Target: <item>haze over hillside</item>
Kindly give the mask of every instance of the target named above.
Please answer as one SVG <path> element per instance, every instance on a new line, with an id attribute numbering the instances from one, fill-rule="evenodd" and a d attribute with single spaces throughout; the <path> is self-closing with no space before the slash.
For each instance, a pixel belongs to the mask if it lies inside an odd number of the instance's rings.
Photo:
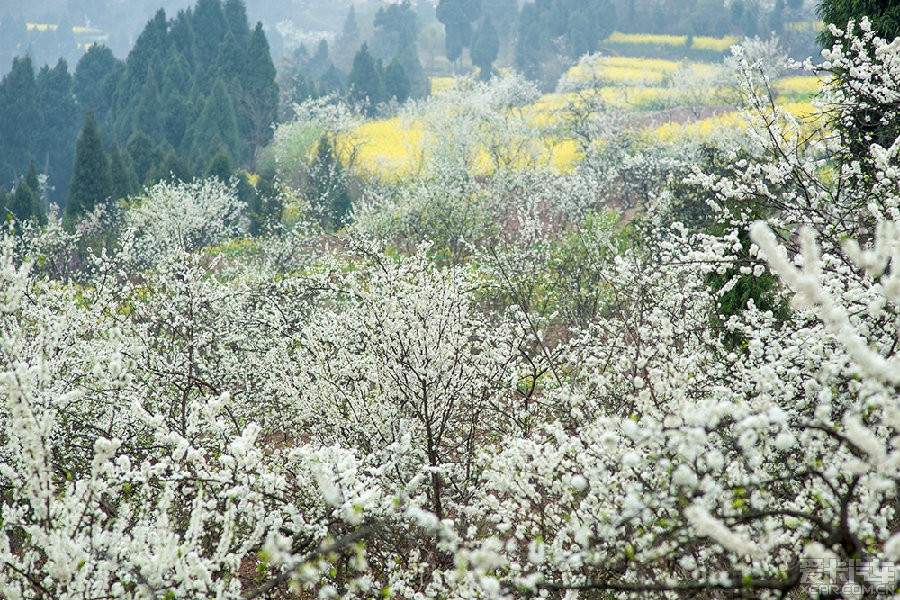
<path id="1" fill-rule="evenodd" d="M 83 52 L 85 46 L 94 43 L 104 43 L 119 57 L 124 57 L 149 19 L 161 8 L 171 17 L 192 4 L 189 0 L 52 0 L 28 4 L 19 0 L 0 0 L 0 76 L 9 71 L 13 57 L 30 53 L 36 64 L 54 64 L 59 57 L 64 57 L 73 66 Z M 365 6 L 369 1 L 337 0 L 283 0 L 275 2 L 264 0 L 250 0 L 246 2 L 248 17 L 252 23 L 260 21 L 264 24 L 277 62 L 283 46 L 278 30 L 295 32 L 338 32 L 350 5 Z"/>

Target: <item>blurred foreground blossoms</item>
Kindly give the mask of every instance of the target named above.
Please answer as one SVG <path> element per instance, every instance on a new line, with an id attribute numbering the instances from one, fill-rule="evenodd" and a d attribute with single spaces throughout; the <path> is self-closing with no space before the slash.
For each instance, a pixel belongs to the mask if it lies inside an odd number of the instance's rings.
<path id="1" fill-rule="evenodd" d="M 59 260 L 62 236 L 90 236 L 50 227 L 5 236 L 0 271 L 0 595 L 11 598 L 174 597 L 697 597 L 739 592 L 755 597 L 891 597 L 897 589 L 900 546 L 897 485 L 900 474 L 900 272 L 900 141 L 896 137 L 900 47 L 872 37 L 865 22 L 847 27 L 821 67 L 833 75 L 820 97 L 824 115 L 814 133 L 770 102 L 753 63 L 738 58 L 752 121 L 746 137 L 719 147 L 642 155 L 644 185 L 622 192 L 630 172 L 614 158 L 641 152 L 635 144 L 596 143 L 593 131 L 609 137 L 609 116 L 583 110 L 568 122 L 587 155 L 582 166 L 567 174 L 520 174 L 500 167 L 492 177 L 473 174 L 450 149 L 425 176 L 365 204 L 358 226 L 336 242 L 308 225 L 264 238 L 238 259 L 241 207 L 228 187 L 214 182 L 155 187 L 116 219 L 116 244 L 88 240 L 78 277 L 66 278 L 71 260 Z M 382 212 L 421 194 L 444 202 L 469 201 L 506 221 L 489 234 L 446 217 L 393 224 Z M 602 208 L 638 194 L 645 214 L 627 225 Z M 410 230 L 437 243 L 409 239 Z"/>

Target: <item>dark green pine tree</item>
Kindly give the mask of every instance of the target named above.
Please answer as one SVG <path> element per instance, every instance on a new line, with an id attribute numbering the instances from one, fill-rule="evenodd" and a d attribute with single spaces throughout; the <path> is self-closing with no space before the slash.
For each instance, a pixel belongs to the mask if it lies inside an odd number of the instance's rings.
<path id="1" fill-rule="evenodd" d="M 270 48 L 262 23 L 258 22 L 250 35 L 243 69 L 241 73 L 241 91 L 235 102 L 239 123 L 239 131 L 246 144 L 246 151 L 241 159 L 245 163 L 251 163 L 257 149 L 264 146 L 273 138 L 273 124 L 277 121 L 279 101 L 279 90 L 276 80 L 276 69 L 272 60 Z"/>
<path id="2" fill-rule="evenodd" d="M 173 148 L 164 146 L 157 150 L 162 154 L 162 159 L 151 171 L 149 178 L 152 182 L 162 181 L 177 182 L 186 182 L 191 181 L 193 177 L 193 173 L 187 162 L 179 156 Z"/>
<path id="3" fill-rule="evenodd" d="M 44 67 L 39 72 L 36 80 L 38 91 L 38 102 L 43 126 L 36 136 L 35 153 L 36 157 L 47 165 L 49 180 L 51 186 L 50 199 L 61 206 L 64 202 L 72 174 L 75 140 L 77 136 L 77 124 L 80 113 L 73 94 L 73 79 L 69 73 L 65 59 L 60 59 L 54 68 Z"/>
<path id="4" fill-rule="evenodd" d="M 101 136 L 93 111 L 89 111 L 86 115 L 83 128 L 77 140 L 72 180 L 65 209 L 65 215 L 70 222 L 109 200 L 112 194 L 112 186 L 109 161 L 104 152 Z"/>
<path id="5" fill-rule="evenodd" d="M 22 174 L 33 156 L 36 133 L 43 129 L 38 100 L 38 90 L 30 56 L 13 59 L 12 69 L 3 79 L 0 85 L 0 181 L 12 179 L 17 173 Z"/>
<path id="6" fill-rule="evenodd" d="M 219 47 L 228 29 L 220 0 L 198 0 L 193 11 L 192 26 L 197 54 L 197 70 L 202 71 L 212 67 L 218 54 Z"/>
<path id="7" fill-rule="evenodd" d="M 236 115 L 231 98 L 223 81 L 220 77 L 215 82 L 199 118 L 191 127 L 191 157 L 193 163 L 205 166 L 213 155 L 217 154 L 220 145 L 224 146 L 233 162 L 240 156 L 240 142 Z"/>
<path id="8" fill-rule="evenodd" d="M 110 149 L 110 165 L 112 192 L 112 197 L 116 199 L 126 198 L 132 195 L 138 191 L 138 184 L 136 175 L 129 156 L 126 152 L 122 152 L 116 143 L 112 142 Z"/>
<path id="9" fill-rule="evenodd" d="M 227 182 L 230 179 L 233 172 L 233 165 L 226 148 L 220 148 L 220 150 L 213 156 L 205 170 L 204 177 L 209 178 L 214 177 L 223 182 Z"/>
<path id="10" fill-rule="evenodd" d="M 491 22 L 490 18 L 485 17 L 480 24 L 473 37 L 471 51 L 472 63 L 480 69 L 480 78 L 485 81 L 491 78 L 492 74 L 492 65 L 499 53 L 499 48 L 500 42 L 498 33 Z"/>
<path id="11" fill-rule="evenodd" d="M 160 97 L 161 79 L 155 66 L 151 66 L 148 70 L 146 83 L 141 90 L 136 104 L 132 105 L 131 122 L 127 129 L 128 134 L 134 130 L 141 129 L 156 143 L 161 143 L 166 139 L 165 130 L 165 118 L 162 101 Z"/>
<path id="12" fill-rule="evenodd" d="M 140 130 L 130 136 L 126 145 L 126 151 L 131 160 L 134 169 L 138 187 L 151 183 L 150 178 L 154 167 L 163 159 L 157 147 L 147 135 Z"/>
<path id="13" fill-rule="evenodd" d="M 33 191 L 33 190 L 21 180 L 11 195 L 9 195 L 7 202 L 7 218 L 11 218 L 17 222 L 22 222 L 28 220 L 34 220 L 41 224 L 46 224 L 46 215 L 43 210 L 38 194 Z"/>
<path id="14" fill-rule="evenodd" d="M 114 57 L 110 49 L 101 45 L 92 45 L 77 62 L 73 83 L 73 93 L 81 111 L 94 110 L 98 123 L 106 123 L 107 117 L 111 104 L 117 78 L 125 68 L 124 63 Z"/>
<path id="15" fill-rule="evenodd" d="M 13 193 L 5 196 L 5 202 L 0 200 L 2 208 L 0 216 L 20 222 L 27 220 L 34 220 L 40 225 L 46 224 L 46 211 L 40 197 L 40 187 L 34 162 L 32 162 L 27 175 L 19 181 Z"/>
<path id="16" fill-rule="evenodd" d="M 186 59 L 182 54 L 175 52 L 169 62 L 165 67 L 161 95 L 163 124 L 165 139 L 169 144 L 176 148 L 181 148 L 185 133 L 192 116 L 192 106 L 189 100 L 189 95 L 193 85 L 193 78 L 190 72 L 190 67 Z"/>
<path id="17" fill-rule="evenodd" d="M 401 103 L 405 102 L 410 96 L 410 82 L 405 70 L 398 60 L 394 59 L 388 66 L 385 72 L 384 78 L 386 94 L 389 98 L 394 98 Z"/>
<path id="18" fill-rule="evenodd" d="M 157 68 L 167 63 L 169 41 L 167 35 L 168 27 L 165 12 L 159 9 L 156 15 L 145 27 L 128 56 L 125 69 L 117 82 L 110 114 L 110 120 L 115 139 L 119 141 L 127 140 L 135 130 L 142 129 L 153 139 L 160 140 L 163 135 L 161 115 L 154 115 L 154 110 L 158 110 L 159 81 Z M 148 123 L 142 123 L 136 115 L 141 111 L 152 120 Z M 156 102 L 152 101 L 156 95 Z"/>
<path id="19" fill-rule="evenodd" d="M 384 101 L 385 94 L 383 78 L 379 74 L 376 63 L 369 52 L 367 44 L 363 43 L 353 60 L 353 67 L 348 79 L 349 95 L 351 100 L 361 105 L 368 114 L 373 114 L 376 105 Z"/>
<path id="20" fill-rule="evenodd" d="M 516 38 L 514 62 L 518 70 L 529 79 L 535 80 L 540 77 L 541 48 L 542 44 L 540 15 L 535 4 L 529 3 L 524 5 L 520 13 Z"/>
<path id="21" fill-rule="evenodd" d="M 188 11 L 180 10 L 170 24 L 169 31 L 169 38 L 174 48 L 192 70 L 196 64 L 196 51 L 195 38 L 191 19 L 191 15 Z"/>
<path id="22" fill-rule="evenodd" d="M 445 26 L 445 48 L 448 59 L 452 62 L 456 62 L 461 56 L 463 49 L 470 46 L 472 34 L 472 25 L 481 15 L 481 0 L 440 0 L 436 12 L 437 19 Z"/>
<path id="23" fill-rule="evenodd" d="M 245 44 L 250 35 L 250 30 L 247 17 L 245 3 L 241 0 L 225 0 L 223 7 L 223 12 L 228 31 L 242 44 Z"/>

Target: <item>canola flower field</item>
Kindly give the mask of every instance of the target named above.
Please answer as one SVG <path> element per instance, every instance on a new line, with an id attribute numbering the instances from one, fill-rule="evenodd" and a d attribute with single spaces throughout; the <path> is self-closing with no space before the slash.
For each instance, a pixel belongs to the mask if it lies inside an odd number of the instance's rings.
<path id="1" fill-rule="evenodd" d="M 655 58 L 588 56 L 563 75 L 558 92 L 543 95 L 537 101 L 515 110 L 533 130 L 530 139 L 514 145 L 519 156 L 505 156 L 504 166 L 532 167 L 538 165 L 564 171 L 573 168 L 582 157 L 575 141 L 566 135 L 566 115 L 572 108 L 597 99 L 609 107 L 625 111 L 646 112 L 688 107 L 699 116 L 705 106 L 723 107 L 711 116 L 699 119 L 680 121 L 645 126 L 639 137 L 646 144 L 669 144 L 685 138 L 701 141 L 717 136 L 739 133 L 746 126 L 744 118 L 730 107 L 739 104 L 738 92 L 722 78 L 720 65 L 711 62 L 679 61 Z M 361 177 L 377 180 L 396 180 L 422 172 L 429 156 L 442 141 L 429 127 L 427 114 L 420 119 L 393 118 L 365 123 L 339 138 L 338 151 L 343 161 Z M 773 87 L 781 109 L 803 120 L 814 119 L 817 110 L 810 101 L 823 82 L 814 76 L 789 75 L 774 82 Z M 472 172 L 486 175 L 498 167 L 498 160 L 485 147 L 471 156 Z M 431 79 L 433 96 L 451 93 L 457 84 L 455 77 L 440 77 Z M 648 43 L 674 43 L 679 36 L 634 36 L 622 38 L 620 33 L 618 39 L 643 39 Z M 738 40 L 722 38 L 718 42 L 731 44 Z"/>
<path id="2" fill-rule="evenodd" d="M 688 47 L 688 35 L 680 35 L 644 34 L 615 32 L 605 41 L 610 44 L 632 46 L 641 46 L 681 48 L 722 53 L 727 52 L 732 45 L 739 42 L 740 38 L 733 36 L 725 36 L 721 38 L 702 36 L 697 36 L 691 39 L 691 43 Z"/>

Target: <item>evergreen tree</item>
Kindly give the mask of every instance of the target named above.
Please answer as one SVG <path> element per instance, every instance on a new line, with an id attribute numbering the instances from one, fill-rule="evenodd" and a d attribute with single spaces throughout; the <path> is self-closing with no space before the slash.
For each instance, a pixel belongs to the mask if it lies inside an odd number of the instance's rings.
<path id="1" fill-rule="evenodd" d="M 42 130 L 41 115 L 39 111 L 38 90 L 30 57 L 14 58 L 11 71 L 5 76 L 0 84 L 0 161 L 0 178 L 11 179 L 17 173 L 22 173 L 26 168 L 33 155 L 36 133 Z"/>
<path id="2" fill-rule="evenodd" d="M 199 118 L 191 127 L 191 156 L 194 162 L 205 165 L 211 156 L 217 152 L 220 145 L 224 146 L 233 161 L 240 157 L 240 141 L 237 120 L 233 104 L 222 78 L 217 78 Z"/>
<path id="3" fill-rule="evenodd" d="M 451 62 L 456 62 L 460 57 L 464 48 L 470 46 L 472 34 L 472 23 L 478 19 L 481 13 L 481 0 L 440 0 L 436 13 L 437 19 L 445 26 L 445 43 L 446 55 Z"/>
<path id="4" fill-rule="evenodd" d="M 403 67 L 396 58 L 389 65 L 385 71 L 385 88 L 387 97 L 394 98 L 401 103 L 405 102 L 410 96 L 410 82 Z"/>
<path id="5" fill-rule="evenodd" d="M 191 70 L 196 67 L 196 52 L 195 38 L 191 19 L 191 15 L 188 11 L 180 10 L 170 24 L 169 31 L 169 38 L 174 49 Z"/>
<path id="6" fill-rule="evenodd" d="M 37 77 L 38 103 L 41 116 L 42 128 L 36 133 L 35 156 L 46 163 L 53 190 L 50 198 L 59 205 L 64 202 L 71 177 L 79 112 L 73 93 L 73 82 L 65 60 L 60 59 L 53 69 L 46 66 L 41 69 Z"/>
<path id="7" fill-rule="evenodd" d="M 471 54 L 473 64 L 480 68 L 480 76 L 482 80 L 488 80 L 492 74 L 492 63 L 497 58 L 499 51 L 499 36 L 490 19 L 486 17 L 482 21 L 473 38 Z"/>
<path id="8" fill-rule="evenodd" d="M 126 198 L 137 192 L 138 188 L 137 178 L 129 156 L 126 152 L 122 152 L 114 141 L 110 148 L 110 164 L 112 197 L 116 199 Z"/>
<path id="9" fill-rule="evenodd" d="M 257 149 L 264 146 L 272 139 L 273 131 L 272 125 L 276 122 L 278 116 L 279 90 L 276 80 L 276 70 L 272 59 L 269 45 L 262 23 L 258 22 L 250 36 L 243 69 L 241 73 L 241 91 L 235 103 L 238 114 L 240 134 L 245 141 L 247 150 L 242 157 L 245 163 L 251 162 Z"/>
<path id="10" fill-rule="evenodd" d="M 4 190 L 0 190 L 0 219 L 9 218 L 19 222 L 27 220 L 34 220 L 40 225 L 46 224 L 46 212 L 40 196 L 40 186 L 35 165 L 33 160 L 26 176 L 20 180 L 12 194 L 6 194 Z"/>
<path id="11" fill-rule="evenodd" d="M 364 42 L 354 58 L 353 65 L 348 82 L 350 100 L 362 105 L 369 114 L 373 114 L 375 106 L 384 101 L 385 94 L 383 77 L 380 76 L 376 63 L 369 52 L 367 44 Z"/>
<path id="12" fill-rule="evenodd" d="M 212 158 L 206 168 L 204 178 L 215 177 L 226 183 L 231 177 L 233 170 L 232 162 L 226 149 L 221 148 Z"/>
<path id="13" fill-rule="evenodd" d="M 77 141 L 72 179 L 69 190 L 65 213 L 69 220 L 73 220 L 79 216 L 94 209 L 97 205 L 107 202 L 112 194 L 112 186 L 109 161 L 104 152 L 101 136 L 93 111 L 89 111 L 85 118 L 84 125 Z"/>
<path id="14" fill-rule="evenodd" d="M 310 168 L 310 175 L 312 180 L 315 203 L 319 208 L 322 218 L 322 225 L 333 229 L 337 229 L 346 224 L 351 207 L 351 199 L 349 194 L 347 177 L 335 153 L 334 146 L 327 135 L 322 135 L 317 143 L 316 156 Z"/>
<path id="15" fill-rule="evenodd" d="M 174 148 L 168 147 L 161 151 L 163 158 L 151 171 L 149 177 L 150 181 L 188 182 L 193 179 L 193 173 L 187 161 L 178 156 Z"/>
<path id="16" fill-rule="evenodd" d="M 250 34 L 250 30 L 245 5 L 243 0 L 225 0 L 223 7 L 223 12 L 228 32 L 232 34 L 240 43 L 245 44 Z"/>
<path id="17" fill-rule="evenodd" d="M 110 113 L 110 121 L 114 138 L 120 141 L 127 140 L 138 127 L 154 139 L 159 140 L 163 137 L 163 116 L 156 112 L 160 110 L 158 97 L 160 82 L 157 71 L 158 66 L 167 64 L 169 40 L 167 36 L 168 27 L 165 12 L 160 9 L 144 28 L 127 58 L 125 69 L 117 81 Z M 140 118 L 135 117 L 139 111 L 145 113 Z M 148 118 L 149 122 L 141 122 L 142 118 Z"/>
<path id="18" fill-rule="evenodd" d="M 192 27 L 197 55 L 197 69 L 201 71 L 207 69 L 213 65 L 218 54 L 219 47 L 228 29 L 228 25 L 223 12 L 220 0 L 198 0 L 193 10 Z"/>
<path id="19" fill-rule="evenodd" d="M 162 102 L 159 93 L 161 86 L 156 66 L 151 66 L 148 70 L 146 83 L 142 88 L 130 113 L 122 116 L 122 121 L 129 133 L 135 129 L 140 128 L 157 144 L 166 139 L 165 130 L 165 119 Z"/>
<path id="20" fill-rule="evenodd" d="M 180 148 L 190 121 L 193 115 L 192 105 L 189 101 L 189 95 L 194 82 L 186 58 L 179 53 L 174 53 L 172 58 L 166 66 L 163 76 L 162 95 L 162 109 L 164 136 L 167 142 L 175 148 Z"/>
<path id="21" fill-rule="evenodd" d="M 161 161 L 162 156 L 157 147 L 143 131 L 139 130 L 131 135 L 126 145 L 126 151 L 130 159 L 135 172 L 136 179 L 138 187 L 150 183 L 150 177 L 153 169 L 156 164 Z"/>
<path id="22" fill-rule="evenodd" d="M 76 66 L 73 83 L 73 91 L 78 104 L 82 112 L 92 108 L 99 123 L 106 123 L 107 117 L 112 101 L 112 97 L 117 78 L 124 69 L 124 64 L 114 57 L 110 49 L 101 45 L 92 45 L 79 60 Z"/>
<path id="23" fill-rule="evenodd" d="M 415 44 L 418 36 L 418 25 L 416 16 L 408 0 L 398 3 L 385 6 L 378 9 L 374 19 L 375 33 L 371 41 L 370 51 L 374 57 L 389 60 L 397 56 L 401 47 Z"/>
<path id="24" fill-rule="evenodd" d="M 403 68 L 405 74 L 409 82 L 410 91 L 409 96 L 413 98 L 421 98 L 430 95 L 430 81 L 419 60 L 418 50 L 414 42 L 402 44 L 395 58 Z"/>
<path id="25" fill-rule="evenodd" d="M 38 194 L 21 180 L 12 194 L 8 196 L 6 209 L 7 217 L 13 219 L 18 222 L 29 220 L 34 220 L 41 224 L 46 224 L 46 214 L 40 201 Z"/>

